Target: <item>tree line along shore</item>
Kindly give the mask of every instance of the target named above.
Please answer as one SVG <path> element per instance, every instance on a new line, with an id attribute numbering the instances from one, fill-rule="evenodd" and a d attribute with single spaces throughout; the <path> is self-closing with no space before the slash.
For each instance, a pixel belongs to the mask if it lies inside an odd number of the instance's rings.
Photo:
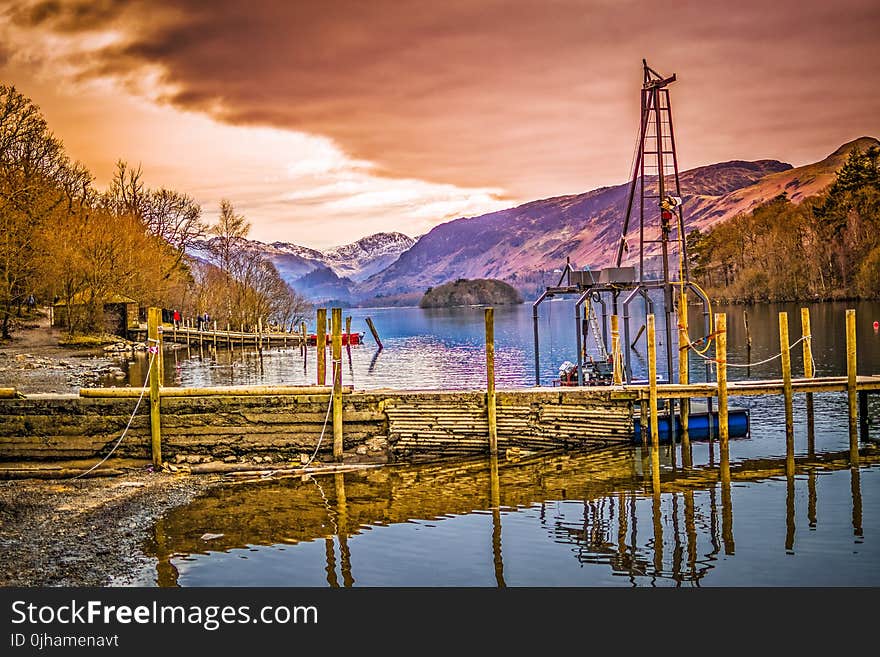
<path id="1" fill-rule="evenodd" d="M 288 325 L 303 318 L 310 304 L 283 280 L 273 264 L 246 245 L 250 224 L 227 199 L 221 202 L 219 221 L 209 226 L 203 219 L 201 206 L 185 193 L 165 188 L 151 188 L 146 184 L 142 170 L 120 160 L 106 190 L 96 189 L 93 175 L 83 164 L 72 160 L 50 128 L 36 105 L 12 86 L 0 85 L 0 337 L 9 339 L 27 306 L 59 304 L 65 308 L 63 322 L 70 335 L 104 333 L 104 304 L 121 299 L 133 299 L 138 305 L 178 309 L 182 316 L 209 315 L 223 325 L 254 327 L 260 322 Z"/>

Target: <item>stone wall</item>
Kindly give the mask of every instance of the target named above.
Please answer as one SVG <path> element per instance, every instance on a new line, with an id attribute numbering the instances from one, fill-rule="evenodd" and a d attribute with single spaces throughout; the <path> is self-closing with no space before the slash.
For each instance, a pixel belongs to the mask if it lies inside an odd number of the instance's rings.
<path id="1" fill-rule="evenodd" d="M 321 440 L 319 453 L 325 457 L 332 452 L 332 417 L 326 423 L 329 394 L 299 394 L 293 395 L 164 397 L 161 403 L 162 451 L 163 459 L 196 462 L 200 456 L 212 460 L 263 454 L 294 461 L 304 453 L 311 454 Z M 372 452 L 387 447 L 389 457 L 432 456 L 486 452 L 488 441 L 485 392 L 419 392 L 377 391 L 345 393 L 343 411 L 344 443 L 345 451 Z M 89 398 L 70 395 L 35 395 L 22 399 L 0 399 L 0 461 L 77 459 L 105 455 L 122 433 L 137 402 L 136 398 Z M 497 394 L 499 446 L 535 449 L 605 445 L 632 441 L 632 398 L 610 390 L 509 390 Z M 150 459 L 149 400 L 143 399 L 116 456 Z"/>

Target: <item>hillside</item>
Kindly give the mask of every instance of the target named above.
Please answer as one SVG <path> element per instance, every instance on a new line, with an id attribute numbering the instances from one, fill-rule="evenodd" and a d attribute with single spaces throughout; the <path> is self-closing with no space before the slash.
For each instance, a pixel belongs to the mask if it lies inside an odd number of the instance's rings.
<path id="1" fill-rule="evenodd" d="M 468 280 L 459 279 L 453 282 L 429 289 L 422 298 L 419 304 L 422 308 L 448 307 L 474 305 L 510 305 L 523 303 L 523 299 L 519 292 L 513 287 L 499 280 L 487 279 Z"/>
<path id="2" fill-rule="evenodd" d="M 358 286 L 358 292 L 364 298 L 405 293 L 441 284 L 455 278 L 490 278 L 504 280 L 530 296 L 550 280 L 542 273 L 561 267 L 568 256 L 576 267 L 600 267 L 610 265 L 616 254 L 624 218 L 629 184 L 625 183 L 580 194 L 535 201 L 513 208 L 471 218 L 460 218 L 438 226 L 423 236 L 386 269 L 372 276 Z M 878 140 L 871 138 L 862 138 L 843 145 L 822 161 L 796 168 L 775 160 L 733 161 L 695 168 L 681 173 L 686 229 L 706 228 L 755 207 L 785 191 L 790 199 L 798 201 L 819 191 L 833 180 L 835 172 L 854 148 L 864 149 Z M 629 246 L 638 245 L 638 219 L 631 222 L 628 240 Z M 628 259 L 635 260 L 638 251 L 631 247 Z M 656 239 L 656 232 L 648 230 L 645 239 Z M 653 183 L 648 179 L 649 194 Z"/>
<path id="3" fill-rule="evenodd" d="M 569 256 L 576 265 L 602 266 L 613 257 L 620 237 L 629 185 L 602 188 L 581 194 L 534 201 L 518 207 L 472 218 L 457 219 L 434 228 L 384 271 L 366 280 L 359 288 L 363 295 L 399 293 L 441 284 L 455 277 L 501 279 L 528 293 L 532 292 L 541 284 L 540 271 L 559 268 Z M 772 160 L 750 163 L 734 162 L 702 167 L 682 174 L 682 184 L 686 199 L 697 194 L 706 197 L 709 192 L 721 190 L 725 193 L 749 185 L 766 174 L 791 169 L 790 165 Z"/>

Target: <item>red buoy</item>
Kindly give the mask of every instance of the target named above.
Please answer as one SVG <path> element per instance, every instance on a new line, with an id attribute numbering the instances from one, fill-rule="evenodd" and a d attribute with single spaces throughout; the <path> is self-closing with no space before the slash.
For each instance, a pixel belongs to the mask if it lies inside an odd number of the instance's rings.
<path id="1" fill-rule="evenodd" d="M 876 333 L 879 329 L 880 331 L 880 322 L 876 321 L 874 321 L 873 324 L 873 328 Z"/>

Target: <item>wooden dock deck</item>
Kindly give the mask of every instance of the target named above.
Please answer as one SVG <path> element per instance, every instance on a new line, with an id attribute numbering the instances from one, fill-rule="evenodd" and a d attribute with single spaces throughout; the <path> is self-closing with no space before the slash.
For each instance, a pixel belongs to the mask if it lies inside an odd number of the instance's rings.
<path id="1" fill-rule="evenodd" d="M 163 326 L 162 339 L 164 343 L 174 343 L 205 347 L 210 346 L 217 348 L 252 348 L 261 349 L 274 347 L 301 346 L 304 342 L 301 332 L 238 331 L 230 330 L 199 329 L 185 326 L 178 328 Z M 146 342 L 148 332 L 147 328 L 128 329 L 128 336 L 130 340 L 142 342 Z"/>
<path id="2" fill-rule="evenodd" d="M 681 399 L 711 397 L 717 397 L 719 389 L 717 381 L 706 383 L 674 384 L 658 384 L 656 388 L 658 399 Z M 744 381 L 732 381 L 727 383 L 727 395 L 734 396 L 780 395 L 784 393 L 785 382 L 782 378 L 770 380 Z M 815 393 L 848 392 L 848 377 L 803 378 L 791 380 L 792 393 Z M 880 376 L 856 376 L 856 391 L 861 392 L 873 392 L 880 391 Z M 648 399 L 649 385 L 616 386 L 621 391 L 634 390 L 638 399 Z"/>

